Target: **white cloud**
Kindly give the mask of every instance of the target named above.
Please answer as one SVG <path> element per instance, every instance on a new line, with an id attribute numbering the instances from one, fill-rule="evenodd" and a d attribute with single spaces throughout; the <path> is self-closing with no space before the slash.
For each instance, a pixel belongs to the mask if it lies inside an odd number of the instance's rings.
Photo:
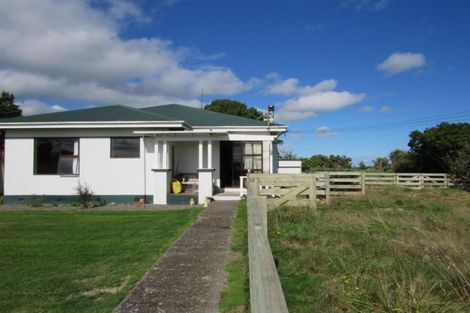
<path id="1" fill-rule="evenodd" d="M 286 100 L 282 103 L 279 111 L 277 114 L 277 118 L 284 121 L 291 120 L 305 119 L 314 116 L 317 112 L 333 111 L 360 102 L 365 98 L 365 93 L 358 94 L 345 91 L 336 91 L 337 81 L 332 79 L 325 80 L 313 85 L 299 86 L 299 81 L 295 78 L 290 78 L 285 80 L 277 80 L 266 88 L 268 93 L 286 96 L 291 96 L 291 98 Z"/>
<path id="2" fill-rule="evenodd" d="M 315 131 L 315 135 L 320 137 L 321 136 L 332 136 L 337 134 L 330 128 L 325 126 L 320 126 L 322 127 L 318 127 Z"/>
<path id="3" fill-rule="evenodd" d="M 359 109 L 362 112 L 366 113 L 370 113 L 376 110 L 375 109 L 375 108 L 371 106 L 364 106 Z"/>
<path id="4" fill-rule="evenodd" d="M 46 113 L 58 112 L 62 111 L 66 111 L 67 110 L 63 107 L 59 105 L 53 105 L 51 106 L 43 102 L 38 101 L 34 100 L 26 100 L 22 102 L 17 102 L 17 103 L 20 107 L 22 110 L 22 114 L 27 116 L 28 115 L 32 115 Z"/>
<path id="5" fill-rule="evenodd" d="M 383 62 L 377 66 L 377 70 L 384 72 L 388 76 L 392 76 L 399 73 L 422 67 L 426 64 L 426 59 L 424 55 L 420 53 L 398 52 L 394 52 Z"/>
<path id="6" fill-rule="evenodd" d="M 271 94 L 292 95 L 290 94 L 296 93 L 296 92 L 298 88 L 298 79 L 292 78 L 291 78 L 284 80 L 275 82 L 267 87 L 267 92 Z"/>
<path id="7" fill-rule="evenodd" d="M 199 96 L 202 88 L 206 95 L 232 95 L 248 90 L 260 82 L 255 79 L 242 81 L 228 68 L 211 66 L 186 68 L 182 63 L 192 56 L 191 49 L 174 47 L 170 41 L 160 38 L 145 38 L 125 39 L 118 35 L 125 19 L 145 20 L 147 18 L 137 6 L 130 1 L 110 0 L 108 8 L 100 10 L 91 6 L 89 0 L 64 1 L 54 0 L 2 0 L 0 5 L 0 86 L 20 98 L 40 97 L 58 99 L 72 99 L 88 101 L 98 105 L 119 103 L 138 106 L 163 104 L 169 102 L 194 103 Z M 169 1 L 168 6 L 173 4 L 177 1 Z M 197 53 L 196 58 L 201 58 L 201 54 Z"/>
<path id="8" fill-rule="evenodd" d="M 341 0 L 340 5 L 342 7 L 347 8 L 351 8 L 357 11 L 369 10 L 370 11 L 380 11 L 388 7 L 388 5 L 393 1 L 391 0 Z"/>
<path id="9" fill-rule="evenodd" d="M 117 20 L 121 20 L 129 17 L 133 18 L 139 22 L 147 22 L 151 20 L 142 12 L 141 8 L 136 5 L 136 4 L 129 1 L 121 0 L 109 0 L 110 5 L 109 10 L 110 15 Z"/>
<path id="10" fill-rule="evenodd" d="M 380 109 L 381 112 L 384 113 L 390 113 L 394 110 L 389 106 L 382 106 Z"/>

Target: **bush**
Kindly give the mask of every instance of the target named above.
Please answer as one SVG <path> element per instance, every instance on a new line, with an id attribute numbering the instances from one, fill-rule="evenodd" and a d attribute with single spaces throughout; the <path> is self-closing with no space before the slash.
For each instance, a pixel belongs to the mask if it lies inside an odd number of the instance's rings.
<path id="1" fill-rule="evenodd" d="M 455 185 L 466 190 L 470 190 L 470 143 L 466 143 L 460 151 L 456 151 L 455 153 L 447 155 L 447 156 L 444 160 L 449 169 L 449 172 L 453 181 Z"/>
<path id="2" fill-rule="evenodd" d="M 79 181 L 78 184 L 75 188 L 75 190 L 77 193 L 79 200 L 79 201 L 83 208 L 89 208 L 93 206 L 93 201 L 92 203 L 94 193 L 91 188 L 87 183 L 81 184 Z"/>

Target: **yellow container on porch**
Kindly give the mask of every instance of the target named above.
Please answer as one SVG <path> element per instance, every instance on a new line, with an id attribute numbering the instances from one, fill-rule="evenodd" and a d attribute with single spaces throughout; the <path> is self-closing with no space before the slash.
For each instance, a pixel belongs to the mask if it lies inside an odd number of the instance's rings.
<path id="1" fill-rule="evenodd" d="M 179 180 L 173 179 L 172 178 L 171 184 L 172 192 L 176 194 L 178 194 L 182 192 L 182 186 L 181 182 L 177 181 Z"/>

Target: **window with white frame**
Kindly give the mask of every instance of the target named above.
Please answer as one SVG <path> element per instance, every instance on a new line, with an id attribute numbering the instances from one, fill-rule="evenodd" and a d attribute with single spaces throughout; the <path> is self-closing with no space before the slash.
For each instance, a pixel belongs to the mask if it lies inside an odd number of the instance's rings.
<path id="1" fill-rule="evenodd" d="M 261 173 L 263 169 L 262 142 L 246 142 L 244 145 L 243 162 L 244 166 L 244 170 L 249 172 L 256 173 Z"/>
<path id="2" fill-rule="evenodd" d="M 35 138 L 35 163 L 34 174 L 39 175 L 79 175 L 79 138 Z"/>

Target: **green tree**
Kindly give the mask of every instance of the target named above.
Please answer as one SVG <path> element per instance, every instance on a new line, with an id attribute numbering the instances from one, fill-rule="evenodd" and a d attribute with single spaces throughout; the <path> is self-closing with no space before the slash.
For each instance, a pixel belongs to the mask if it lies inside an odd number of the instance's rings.
<path id="1" fill-rule="evenodd" d="M 254 119 L 262 119 L 263 113 L 255 108 L 249 107 L 244 103 L 235 100 L 227 99 L 218 99 L 213 101 L 208 105 L 205 106 L 204 109 L 216 112 L 234 115 Z"/>
<path id="2" fill-rule="evenodd" d="M 467 142 L 463 145 L 462 149 L 455 152 L 447 155 L 444 159 L 444 161 L 449 170 L 449 172 L 455 185 L 464 189 L 470 191 L 470 143 Z"/>
<path id="3" fill-rule="evenodd" d="M 366 170 L 367 168 L 367 167 L 364 161 L 360 161 L 358 165 L 358 168 L 361 170 Z"/>
<path id="4" fill-rule="evenodd" d="M 282 160 L 300 160 L 301 158 L 290 150 L 282 150 L 280 151 L 279 152 L 279 159 Z"/>
<path id="5" fill-rule="evenodd" d="M 413 157 L 412 153 L 398 149 L 396 149 L 389 153 L 389 158 L 391 162 L 392 169 L 393 171 L 398 173 L 400 172 L 404 173 L 409 172 L 414 172 L 414 166 Z"/>
<path id="6" fill-rule="evenodd" d="M 322 170 L 331 170 L 348 169 L 352 168 L 352 159 L 346 156 L 337 155 L 333 155 L 327 156 L 320 154 L 314 155 L 307 159 L 303 159 L 303 171 L 308 172 L 312 172 Z"/>
<path id="7" fill-rule="evenodd" d="M 383 172 L 390 170 L 391 168 L 390 160 L 386 157 L 378 157 L 374 160 L 373 161 L 373 167 L 377 170 Z"/>
<path id="8" fill-rule="evenodd" d="M 352 167 L 352 159 L 344 155 L 330 155 L 328 159 L 329 159 L 329 168 L 334 169 L 351 169 Z"/>
<path id="9" fill-rule="evenodd" d="M 15 96 L 12 94 L 8 92 L 4 91 L 3 90 L 0 96 L 0 118 L 9 118 L 19 116 L 21 116 L 22 112 L 18 105 L 15 104 Z"/>
<path id="10" fill-rule="evenodd" d="M 447 159 L 452 157 L 464 149 L 464 146 L 470 144 L 470 123 L 445 123 L 427 129 L 422 132 L 418 131 L 413 131 L 410 135 L 410 140 L 408 144 L 411 152 L 414 164 L 414 170 L 422 172 L 449 172 L 449 166 Z"/>

